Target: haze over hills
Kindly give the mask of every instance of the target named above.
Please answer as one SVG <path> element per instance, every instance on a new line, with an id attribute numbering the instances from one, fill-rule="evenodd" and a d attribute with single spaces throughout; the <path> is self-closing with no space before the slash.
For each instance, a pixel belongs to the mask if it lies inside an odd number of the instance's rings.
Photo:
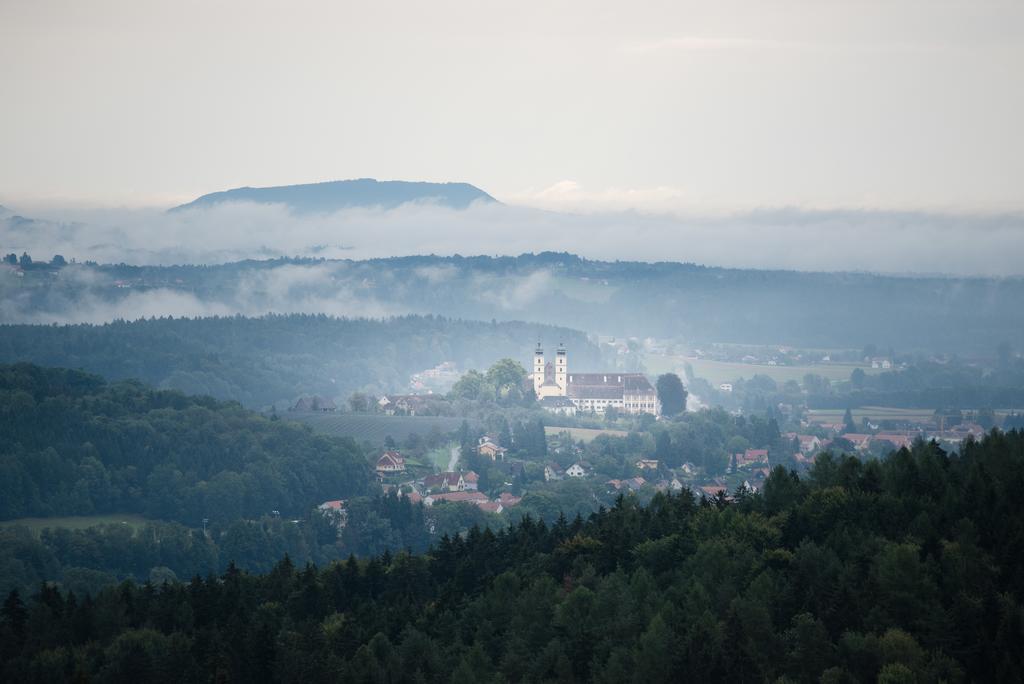
<path id="1" fill-rule="evenodd" d="M 191 202 L 175 207 L 169 211 L 209 207 L 226 202 L 253 202 L 263 204 L 283 204 L 296 213 L 326 213 L 348 208 L 375 207 L 390 209 L 412 202 L 427 202 L 454 209 L 465 209 L 475 202 L 497 202 L 489 194 L 470 184 L 451 182 L 443 183 L 396 181 L 379 181 L 368 178 L 259 188 L 245 187 L 206 194 Z"/>

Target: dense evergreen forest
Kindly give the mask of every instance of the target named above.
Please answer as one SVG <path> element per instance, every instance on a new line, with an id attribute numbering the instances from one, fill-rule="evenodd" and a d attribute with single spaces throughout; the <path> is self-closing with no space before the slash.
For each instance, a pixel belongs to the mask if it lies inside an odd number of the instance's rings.
<path id="1" fill-rule="evenodd" d="M 564 253 L 542 253 L 504 257 L 420 256 L 365 260 L 279 259 L 211 265 L 152 266 L 30 263 L 20 278 L 0 264 L 0 288 L 7 320 L 30 322 L 97 320 L 90 310 L 132 319 L 150 313 L 141 302 L 188 299 L 196 310 L 238 312 L 332 311 L 344 304 L 349 312 L 418 313 L 484 320 L 527 320 L 568 326 L 598 334 L 686 339 L 695 342 L 729 342 L 846 349 L 872 343 L 905 351 L 933 351 L 988 356 L 995 344 L 1006 342 L 1018 349 L 1024 347 L 1024 313 L 1018 304 L 1024 297 L 1024 279 L 893 276 L 864 273 L 816 273 L 717 268 L 687 263 L 603 262 Z M 34 359 L 46 363 L 62 363 L 52 359 Z"/>
<path id="2" fill-rule="evenodd" d="M 101 325 L 47 326 L 22 325 L 0 326 L 0 362 L 28 361 L 42 365 L 78 368 L 112 379 L 138 379 L 160 388 L 235 400 L 256 409 L 276 403 L 282 408 L 301 395 L 318 394 L 339 400 L 357 390 L 400 392 L 407 389 L 410 375 L 451 360 L 464 369 L 484 368 L 503 357 L 528 359 L 538 338 L 571 346 L 575 361 L 585 368 L 599 365 L 599 352 L 583 333 L 563 328 L 517 322 L 503 323 L 451 320 L 430 316 L 406 316 L 380 320 L 335 318 L 322 315 L 272 315 L 257 318 L 233 317 L 147 319 Z"/>
<path id="3" fill-rule="evenodd" d="M 805 480 L 777 466 L 760 493 L 697 502 L 690 494 L 657 497 L 645 507 L 626 497 L 588 517 L 545 524 L 529 518 L 496 533 L 474 529 L 464 536 L 444 537 L 426 554 L 397 553 L 338 562 L 323 568 L 297 567 L 286 557 L 265 575 L 251 575 L 230 566 L 221 576 L 196 577 L 186 583 L 128 583 L 85 597 L 44 585 L 31 597 L 12 592 L 4 603 L 0 625 L 4 676 L 11 681 L 53 681 L 88 678 L 98 681 L 459 681 L 821 681 L 830 682 L 1021 681 L 1024 655 L 1024 432 L 992 433 L 951 457 L 933 444 L 921 443 L 877 461 L 823 454 Z"/>
<path id="4" fill-rule="evenodd" d="M 368 493 L 371 474 L 366 457 L 353 441 L 316 435 L 300 424 L 268 419 L 229 402 L 151 389 L 131 380 L 109 384 L 99 377 L 79 371 L 42 368 L 28 364 L 0 366 L 0 520 L 26 516 L 81 515 L 109 512 L 131 512 L 197 526 L 205 517 L 215 522 L 260 517 L 276 510 L 285 515 L 301 516 L 321 501 Z"/>

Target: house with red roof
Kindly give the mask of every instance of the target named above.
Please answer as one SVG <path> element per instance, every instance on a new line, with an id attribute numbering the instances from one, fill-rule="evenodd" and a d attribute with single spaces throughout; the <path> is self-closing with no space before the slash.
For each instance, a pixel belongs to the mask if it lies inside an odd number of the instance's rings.
<path id="1" fill-rule="evenodd" d="M 848 441 L 859 451 L 864 451 L 869 447 L 872 437 L 870 434 L 854 433 L 844 433 L 839 437 Z"/>
<path id="2" fill-rule="evenodd" d="M 404 472 L 406 468 L 405 464 L 405 460 L 398 451 L 390 450 L 385 452 L 377 461 L 376 466 L 376 472 L 383 474 L 387 473 Z"/>
<path id="3" fill-rule="evenodd" d="M 453 472 L 446 472 L 428 476 L 423 479 L 423 486 L 430 491 L 448 492 L 467 491 L 475 491 L 478 487 L 479 477 L 474 471 L 469 471 L 465 473 Z"/>

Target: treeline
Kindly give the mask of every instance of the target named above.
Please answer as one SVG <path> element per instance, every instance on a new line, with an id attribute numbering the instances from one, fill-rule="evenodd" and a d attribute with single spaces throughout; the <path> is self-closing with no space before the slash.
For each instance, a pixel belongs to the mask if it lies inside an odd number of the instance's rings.
<path id="1" fill-rule="evenodd" d="M 716 268 L 680 263 L 601 262 L 559 252 L 505 257 L 420 256 L 366 260 L 279 259 L 212 265 L 149 266 L 74 264 L 57 276 L 30 268 L 22 277 L 0 278 L 10 316 L 16 320 L 62 320 L 103 301 L 112 310 L 132 306 L 132 294 L 155 291 L 194 298 L 216 311 L 276 310 L 338 300 L 368 311 L 429 312 L 454 318 L 490 320 L 498 310 L 505 320 L 522 319 L 623 336 L 642 334 L 660 338 L 682 338 L 703 344 L 726 340 L 747 344 L 836 349 L 876 344 L 880 347 L 988 355 L 993 344 L 1005 341 L 1019 349 L 1024 346 L 1024 316 L 1018 303 L 1024 296 L 1024 279 L 885 276 L 865 273 L 810 273 Z M 465 366 L 481 368 L 508 351 Z"/>
<path id="2" fill-rule="evenodd" d="M 190 397 L 174 391 L 157 391 L 131 381 L 108 384 L 97 376 L 77 371 L 18 364 L 0 367 L 0 520 L 28 516 L 85 515 L 111 512 L 132 513 L 199 526 L 203 519 L 222 521 L 266 516 L 273 512 L 300 517 L 319 502 L 369 493 L 371 474 L 367 459 L 353 441 L 316 435 L 306 427 L 286 421 L 270 420 L 238 406 L 206 397 Z"/>
<path id="3" fill-rule="evenodd" d="M 408 387 L 410 375 L 451 360 L 463 368 L 484 368 L 503 357 L 528 358 L 537 339 L 565 341 L 582 367 L 598 366 L 598 349 L 579 331 L 521 322 L 490 323 L 425 316 L 406 316 L 377 320 L 294 314 L 257 317 L 167 318 L 65 326 L 0 325 L 0 363 L 25 361 L 43 365 L 82 369 L 112 379 L 138 379 L 160 388 L 239 401 L 248 407 L 261 408 L 277 403 L 280 409 L 302 395 L 316 394 L 341 400 L 356 391 L 388 392 L 401 391 Z"/>
<path id="4" fill-rule="evenodd" d="M 313 563 L 321 565 L 353 555 L 365 557 L 401 551 L 423 552 L 443 534 L 461 534 L 473 527 L 502 528 L 502 519 L 469 503 L 446 503 L 427 508 L 393 492 L 386 495 L 348 499 L 344 526 L 315 508 L 299 519 L 268 515 L 255 519 L 216 521 L 195 529 L 177 523 L 150 521 L 140 526 L 128 524 L 99 524 L 82 529 L 46 527 L 36 534 L 27 525 L 0 525 L 0 597 L 14 587 L 26 595 L 44 581 L 81 596 L 128 579 L 158 583 L 224 572 L 230 566 L 253 573 L 268 572 L 286 554 L 298 564 Z"/>
<path id="5" fill-rule="evenodd" d="M 284 559 L 266 575 L 250 575 L 231 567 L 222 575 L 158 585 L 128 583 L 87 598 L 44 586 L 34 596 L 8 595 L 0 624 L 4 676 L 11 681 L 94 679 L 101 681 L 481 681 L 823 681 L 827 682 L 1020 681 L 1024 674 L 1024 508 L 1019 492 L 1024 479 L 1024 433 L 994 433 L 950 457 L 936 445 L 921 443 L 881 461 L 822 455 L 805 481 L 777 466 L 760 494 L 696 502 L 691 495 L 657 496 L 646 508 L 626 498 L 588 518 L 545 523 L 527 519 L 496 533 L 474 529 L 464 536 L 444 537 L 428 554 L 388 553 L 358 562 L 354 557 L 319 570 Z"/>

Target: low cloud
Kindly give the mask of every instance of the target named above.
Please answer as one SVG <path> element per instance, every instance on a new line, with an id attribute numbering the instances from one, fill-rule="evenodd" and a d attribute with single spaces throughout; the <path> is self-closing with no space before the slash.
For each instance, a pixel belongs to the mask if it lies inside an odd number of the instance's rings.
<path id="1" fill-rule="evenodd" d="M 382 302 L 337 276 L 345 271 L 345 264 L 319 263 L 309 265 L 283 264 L 264 269 L 243 271 L 241 277 L 203 295 L 171 287 L 156 287 L 138 291 L 89 266 L 78 264 L 61 269 L 53 287 L 49 288 L 43 300 L 32 300 L 16 285 L 17 275 L 12 268 L 0 267 L 0 322 L 45 324 L 58 323 L 102 323 L 120 319 L 127 320 L 164 316 L 193 317 L 303 313 L 355 317 L 384 317 L 411 312 L 395 304 Z"/>
<path id="2" fill-rule="evenodd" d="M 295 216 L 282 206 L 242 203 L 171 214 L 140 210 L 71 212 L 31 221 L 0 218 L 0 250 L 46 259 L 57 253 L 81 261 L 141 264 L 208 264 L 291 256 L 356 259 L 423 254 L 504 255 L 545 251 L 566 251 L 601 260 L 680 261 L 729 267 L 999 276 L 1024 275 L 1024 213 L 970 214 L 886 211 L 777 209 L 730 214 L 688 214 L 668 209 L 679 206 L 680 191 L 667 188 L 590 193 L 571 183 L 536 193 L 539 206 L 572 208 L 574 202 L 591 207 L 590 213 L 567 213 L 514 205 L 479 205 L 460 211 L 428 205 L 410 205 L 391 210 L 363 209 L 311 216 Z M 238 292 L 238 306 L 262 307 L 321 301 L 317 283 L 327 284 L 338 272 L 327 269 L 314 272 L 274 272 L 279 281 L 250 283 L 253 293 Z M 443 282 L 455 273 L 442 267 L 417 274 L 429 283 Z M 363 301 L 354 295 L 352 300 L 330 299 L 330 310 L 347 311 Z M 513 303 L 530 296 L 531 284 L 496 301 Z M 288 292 L 286 299 L 275 299 L 276 292 Z M 642 203 L 647 211 L 627 209 Z"/>
<path id="3" fill-rule="evenodd" d="M 520 311 L 535 303 L 542 297 L 552 291 L 553 276 L 549 271 L 541 269 L 521 277 L 503 278 L 499 277 L 479 275 L 475 277 L 473 290 L 478 301 L 494 305 L 505 311 Z"/>

